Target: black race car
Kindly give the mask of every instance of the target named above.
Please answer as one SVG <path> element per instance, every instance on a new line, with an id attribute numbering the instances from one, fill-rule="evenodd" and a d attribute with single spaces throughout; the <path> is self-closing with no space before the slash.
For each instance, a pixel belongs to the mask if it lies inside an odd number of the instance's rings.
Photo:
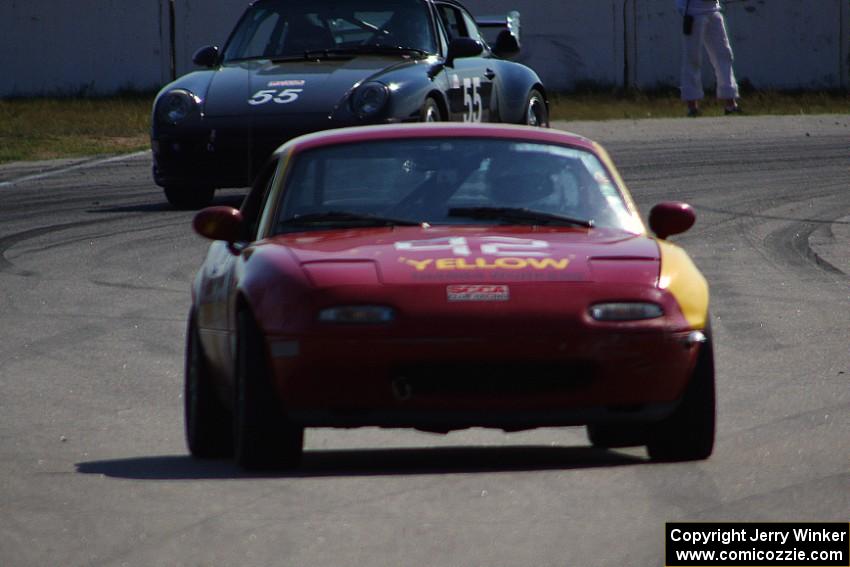
<path id="1" fill-rule="evenodd" d="M 536 73 L 524 65 L 507 60 L 519 52 L 519 13 L 476 22 L 456 0 L 257 0 L 248 7 L 222 49 L 210 45 L 195 52 L 194 63 L 206 69 L 187 74 L 163 88 L 154 101 L 152 122 L 153 176 L 171 204 L 181 208 L 195 208 L 209 203 L 216 188 L 248 186 L 270 154 L 284 141 L 307 132 L 356 125 L 424 121 L 504 122 L 548 126 L 548 103 L 545 89 Z M 494 36 L 488 43 L 482 31 Z"/>

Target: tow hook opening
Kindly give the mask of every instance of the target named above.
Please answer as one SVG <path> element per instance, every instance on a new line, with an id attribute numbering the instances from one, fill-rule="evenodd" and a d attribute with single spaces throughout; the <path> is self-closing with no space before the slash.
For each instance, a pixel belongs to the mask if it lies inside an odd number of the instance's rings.
<path id="1" fill-rule="evenodd" d="M 409 401 L 413 396 L 413 389 L 412 385 L 408 379 L 403 376 L 392 381 L 392 389 L 395 399 L 399 401 Z"/>

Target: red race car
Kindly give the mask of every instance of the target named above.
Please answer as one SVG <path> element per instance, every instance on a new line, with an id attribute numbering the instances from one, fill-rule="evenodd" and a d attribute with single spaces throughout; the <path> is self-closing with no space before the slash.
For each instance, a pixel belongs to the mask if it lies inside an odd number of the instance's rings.
<path id="1" fill-rule="evenodd" d="M 688 229 L 696 221 L 692 209 L 684 203 L 659 203 L 649 214 L 649 235 L 621 178 L 602 146 L 569 133 L 518 126 L 416 124 L 342 129 L 295 138 L 278 149 L 239 209 L 218 206 L 204 209 L 193 219 L 196 232 L 214 241 L 195 280 L 187 334 L 185 406 L 187 442 L 192 455 L 203 458 L 233 456 L 242 467 L 294 466 L 302 454 L 304 427 L 401 427 L 440 432 L 477 426 L 513 431 L 546 426 L 587 425 L 591 444 L 602 448 L 645 444 L 652 460 L 702 460 L 712 453 L 715 424 L 714 368 L 706 281 L 683 250 L 664 239 Z"/>

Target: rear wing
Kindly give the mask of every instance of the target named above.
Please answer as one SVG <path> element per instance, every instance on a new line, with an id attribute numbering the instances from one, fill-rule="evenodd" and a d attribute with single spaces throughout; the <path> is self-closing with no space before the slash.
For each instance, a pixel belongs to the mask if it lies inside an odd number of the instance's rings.
<path id="1" fill-rule="evenodd" d="M 481 28 L 492 28 L 507 29 L 513 33 L 516 37 L 519 37 L 520 27 L 520 14 L 518 11 L 514 10 L 503 16 L 483 16 L 475 18 L 476 24 Z"/>
<path id="2" fill-rule="evenodd" d="M 487 42 L 492 48 L 493 52 L 499 57 L 508 58 L 512 57 L 519 53 L 520 47 L 520 13 L 515 10 L 503 16 L 482 16 L 475 19 L 477 25 L 484 35 Z"/>

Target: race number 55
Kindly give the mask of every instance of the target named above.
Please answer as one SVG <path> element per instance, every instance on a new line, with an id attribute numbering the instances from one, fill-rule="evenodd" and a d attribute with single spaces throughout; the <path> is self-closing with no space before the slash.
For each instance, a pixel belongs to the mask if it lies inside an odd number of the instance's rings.
<path id="1" fill-rule="evenodd" d="M 252 105 L 262 105 L 273 101 L 278 104 L 287 104 L 296 101 L 299 97 L 303 89 L 297 89 L 290 88 L 282 90 L 270 89 L 261 90 L 255 93 L 247 102 Z"/>
<path id="2" fill-rule="evenodd" d="M 464 122 L 481 122 L 483 113 L 483 103 L 480 93 L 481 81 L 479 77 L 470 78 L 468 77 L 463 79 L 464 105 L 466 109 L 464 116 Z"/>

